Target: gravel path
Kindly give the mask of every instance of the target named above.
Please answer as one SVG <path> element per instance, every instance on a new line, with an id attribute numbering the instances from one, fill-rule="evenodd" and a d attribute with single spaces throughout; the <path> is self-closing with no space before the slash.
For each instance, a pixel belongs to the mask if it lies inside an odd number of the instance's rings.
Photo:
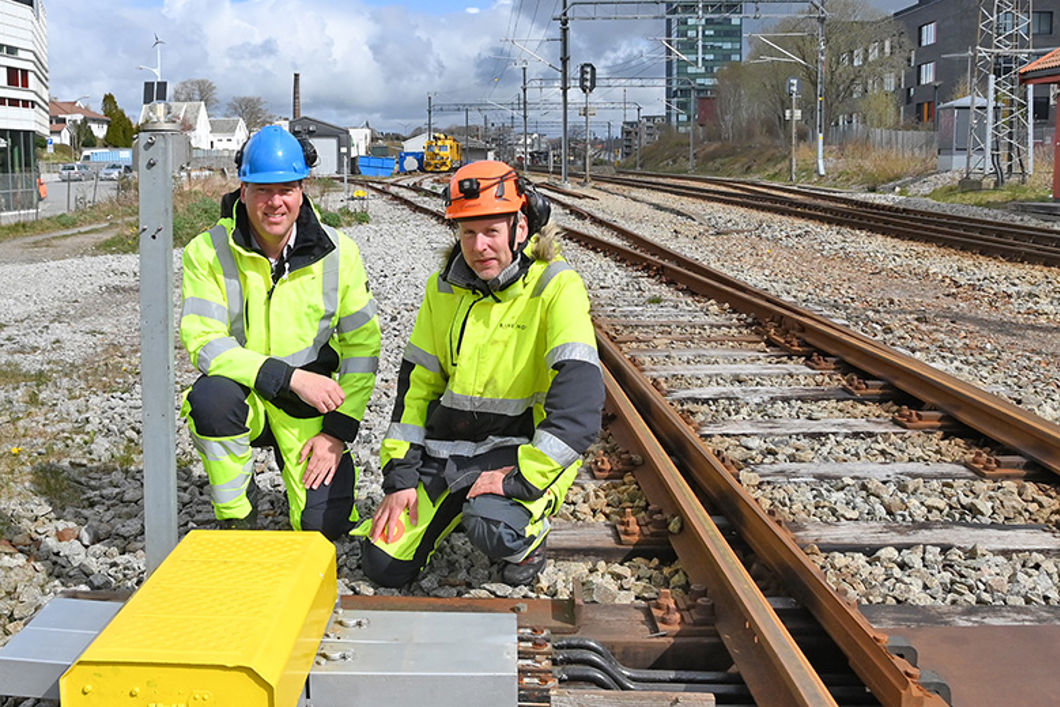
<path id="1" fill-rule="evenodd" d="M 69 588 L 132 590 L 143 577 L 137 256 L 123 255 L 0 264 L 0 515 L 0 643 L 17 631 L 50 596 Z M 665 236 L 669 244 L 763 288 L 823 311 L 949 372 L 982 385 L 1052 421 L 1060 420 L 1060 288 L 1055 269 L 1008 263 L 935 247 L 668 197 L 657 202 L 691 214 L 692 218 L 663 212 L 595 189 L 600 201 L 590 205 L 649 235 Z M 429 273 L 438 267 L 452 236 L 444 227 L 381 199 L 371 201 L 372 223 L 348 229 L 361 247 L 380 310 L 383 344 L 378 382 L 353 452 L 364 468 L 357 505 L 367 514 L 380 501 L 378 448 L 389 417 L 399 360 Z M 409 592 L 439 596 L 564 595 L 576 576 L 598 601 L 628 601 L 650 597 L 661 586 L 681 587 L 688 580 L 678 567 L 551 562 L 536 587 L 512 589 L 499 584 L 498 572 L 457 533 L 436 553 L 431 571 Z M 1001 571 L 985 553 L 938 553 L 951 576 L 946 587 L 964 586 L 965 575 L 989 564 L 994 589 L 966 588 L 973 600 L 990 591 L 1049 602 L 1055 593 L 1040 587 L 1057 569 L 1046 557 L 1021 558 L 1021 571 Z M 665 290 L 643 277 L 622 273 L 612 264 L 569 243 L 563 249 L 595 292 L 617 300 L 645 302 Z M 176 449 L 181 531 L 208 525 L 212 518 L 205 477 L 182 424 Z M 933 567 L 930 547 L 877 558 L 829 560 L 828 575 L 856 591 L 872 571 L 892 577 L 892 565 Z M 263 498 L 261 514 L 265 527 L 286 527 L 282 484 L 269 453 L 258 457 Z M 571 518 L 600 520 L 609 494 L 621 496 L 625 491 L 578 488 L 565 511 Z M 352 542 L 339 541 L 340 592 L 375 593 L 358 569 L 358 551 Z M 195 379 L 185 355 L 177 354 L 177 388 Z M 1038 522 L 1055 522 L 1055 504 L 1037 502 Z M 795 460 L 811 443 L 795 439 L 790 452 Z M 925 434 L 927 449 L 949 444 Z M 740 448 L 745 460 L 753 461 L 759 450 Z M 750 414 L 733 407 L 724 415 Z M 829 495 L 822 506 L 841 503 Z"/>

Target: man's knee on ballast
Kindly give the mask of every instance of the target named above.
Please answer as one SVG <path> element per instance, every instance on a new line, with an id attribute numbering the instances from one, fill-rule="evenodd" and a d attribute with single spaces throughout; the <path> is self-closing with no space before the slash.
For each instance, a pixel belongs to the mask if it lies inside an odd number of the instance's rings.
<path id="1" fill-rule="evenodd" d="M 399 560 L 391 556 L 371 542 L 366 539 L 362 542 L 361 565 L 362 570 L 371 582 L 382 587 L 395 588 L 401 588 L 415 580 L 420 575 L 420 570 L 413 561 Z"/>
<path id="2" fill-rule="evenodd" d="M 202 376 L 196 380 L 188 394 L 187 398 L 190 408 L 190 416 L 194 423 L 196 432 L 202 437 L 224 437 L 238 434 L 245 431 L 249 407 L 246 401 L 250 389 L 228 378 L 220 376 Z"/>

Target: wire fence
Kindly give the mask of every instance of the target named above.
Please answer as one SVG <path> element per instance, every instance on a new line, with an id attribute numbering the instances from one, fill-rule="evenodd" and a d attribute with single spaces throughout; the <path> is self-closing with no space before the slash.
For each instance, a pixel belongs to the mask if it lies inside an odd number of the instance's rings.
<path id="1" fill-rule="evenodd" d="M 38 190 L 37 180 L 33 174 L 26 172 L 0 173 L 0 215 L 7 216 L 8 220 L 23 220 L 27 218 L 35 218 L 40 198 Z"/>

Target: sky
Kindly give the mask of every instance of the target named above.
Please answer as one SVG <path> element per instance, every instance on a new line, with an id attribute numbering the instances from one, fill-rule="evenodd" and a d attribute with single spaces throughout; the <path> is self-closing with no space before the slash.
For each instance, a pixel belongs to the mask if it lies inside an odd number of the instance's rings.
<path id="1" fill-rule="evenodd" d="M 534 85 L 558 80 L 559 73 L 547 64 L 559 65 L 558 24 L 550 19 L 559 12 L 560 0 L 408 0 L 398 3 L 379 0 L 108 0 L 107 4 L 70 0 L 43 0 L 48 18 L 50 86 L 52 96 L 61 100 L 83 99 L 96 111 L 109 91 L 134 121 L 139 118 L 143 82 L 154 78 L 153 72 L 137 67 L 158 67 L 154 36 L 161 38 L 161 77 L 173 86 L 185 79 L 208 78 L 217 86 L 221 107 L 210 115 L 219 118 L 234 96 L 261 96 L 272 113 L 289 118 L 292 108 L 292 74 L 301 73 L 301 114 L 344 126 L 370 124 L 377 129 L 407 133 L 427 122 L 427 94 L 437 106 L 459 103 L 515 103 L 522 91 L 522 64 L 530 80 L 529 101 L 559 101 L 559 92 Z M 571 23 L 571 72 L 576 83 L 578 63 L 593 62 L 601 76 L 662 77 L 662 20 L 631 21 L 580 21 Z M 590 99 L 627 104 L 625 118 L 634 119 L 638 102 L 645 116 L 665 112 L 660 88 L 597 89 Z M 560 110 L 532 111 L 529 129 L 557 135 Z M 609 120 L 617 136 L 623 109 L 600 110 L 594 132 L 604 134 Z M 435 128 L 465 122 L 464 112 L 434 112 Z M 521 117 L 497 107 L 485 115 L 490 123 L 515 121 L 521 131 Z M 576 89 L 570 95 L 573 121 L 584 96 Z M 468 121 L 481 126 L 484 115 L 472 109 Z M 913 2 L 878 0 L 900 7 Z"/>

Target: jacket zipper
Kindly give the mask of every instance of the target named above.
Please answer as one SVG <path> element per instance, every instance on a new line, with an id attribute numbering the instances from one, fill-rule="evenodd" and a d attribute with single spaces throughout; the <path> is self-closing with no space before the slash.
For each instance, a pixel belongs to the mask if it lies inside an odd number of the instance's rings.
<path id="1" fill-rule="evenodd" d="M 454 354 L 451 348 L 450 356 L 454 366 L 456 365 L 459 357 L 462 345 L 462 341 L 465 333 L 471 310 L 474 306 L 476 304 L 486 299 L 487 295 L 483 295 L 468 306 L 461 324 Z"/>

